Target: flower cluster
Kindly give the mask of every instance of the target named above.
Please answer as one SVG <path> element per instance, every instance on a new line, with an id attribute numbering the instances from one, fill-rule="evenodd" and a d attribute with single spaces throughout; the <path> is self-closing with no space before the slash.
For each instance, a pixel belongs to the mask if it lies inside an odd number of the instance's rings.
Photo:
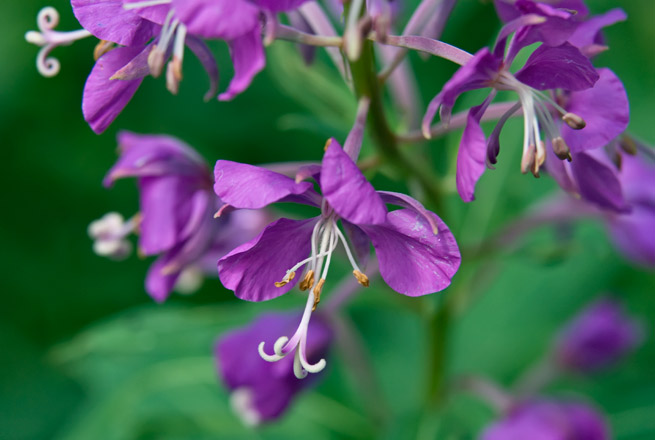
<path id="1" fill-rule="evenodd" d="M 296 287 L 307 295 L 303 312 L 262 315 L 251 325 L 222 336 L 215 349 L 219 374 L 230 390 L 233 407 L 246 423 L 255 425 L 278 418 L 311 380 L 301 380 L 311 373 L 321 373 L 327 365 L 325 358 L 336 336 L 332 325 L 346 299 L 369 285 L 377 273 L 392 290 L 412 298 L 448 289 L 463 260 L 455 237 L 445 222 L 444 192 L 431 169 L 400 147 L 401 142 L 436 137 L 463 126 L 454 179 L 457 192 L 464 202 L 474 201 L 477 182 L 499 159 L 502 129 L 510 118 L 523 116 L 523 133 L 520 171 L 539 177 L 544 169 L 568 195 L 551 202 L 535 217 L 525 216 L 523 223 L 543 224 L 543 218 L 562 220 L 589 214 L 603 219 L 621 253 L 643 265 L 655 267 L 655 162 L 653 150 L 628 135 L 629 102 L 622 82 L 610 68 L 594 66 L 596 54 L 608 49 L 601 30 L 627 18 L 620 8 L 592 16 L 582 0 L 493 0 L 502 25 L 494 44 L 472 54 L 439 40 L 455 1 L 422 0 L 397 36 L 403 2 L 388 0 L 157 0 L 71 0 L 72 11 L 83 29 L 70 32 L 55 31 L 60 17 L 54 8 L 44 8 L 37 17 L 38 31 L 27 32 L 26 40 L 41 47 L 36 68 L 45 76 L 55 75 L 61 66 L 49 55 L 54 48 L 88 37 L 98 38 L 94 66 L 84 86 L 82 109 L 87 124 L 98 134 L 106 131 L 132 98 L 146 76 L 165 76 L 167 90 L 176 95 L 182 82 L 185 51 L 191 49 L 207 73 L 211 85 L 204 99 L 230 100 L 246 90 L 266 64 L 265 47 L 277 39 L 297 43 L 306 61 L 313 60 L 317 48 L 323 47 L 359 103 L 354 124 L 342 146 L 335 137 L 326 142 L 321 163 L 303 162 L 262 166 L 217 159 L 213 172 L 199 153 L 174 137 L 119 133 L 120 156 L 103 181 L 108 188 L 124 177 L 136 178 L 140 196 L 140 210 L 127 220 L 112 212 L 88 226 L 95 253 L 115 259 L 125 259 L 131 252 L 130 234 L 138 234 L 138 254 L 157 257 L 146 276 L 145 289 L 158 303 L 166 300 L 173 290 L 195 290 L 206 274 L 217 274 L 222 284 L 242 300 L 260 302 L 275 299 Z M 638 328 L 610 299 L 597 303 L 562 332 L 549 359 L 559 371 L 586 373 L 607 366 L 634 348 L 640 340 Z M 596 411 L 582 404 L 521 395 L 506 406 L 504 417 L 483 432 L 481 439 L 606 439 L 608 430 Z M 424 109 L 419 105 L 418 84 L 405 54 L 411 49 L 461 65 Z M 405 177 L 412 195 L 376 189 L 363 173 L 365 159 L 377 169 L 387 166 L 392 177 Z M 234 73 L 226 90 L 219 93 L 218 64 L 206 42 L 221 40 L 229 47 Z M 333 260 L 342 257 L 352 267 L 352 285 L 342 292 L 333 288 Z M 301 219 L 279 216 L 272 204 L 295 203 L 316 209 L 316 216 Z M 488 89 L 482 102 L 458 114 L 452 114 L 462 93 Z M 408 131 L 400 134 L 387 118 L 387 108 L 396 108 Z M 359 158 L 367 128 L 379 155 Z M 514 101 L 493 104 L 499 96 L 516 96 Z M 490 134 L 485 134 L 483 122 L 496 121 Z M 386 65 L 377 73 L 376 55 Z M 390 105 L 381 89 L 388 84 Z M 425 88 L 433 93 L 440 87 L 428 83 Z M 439 112 L 441 122 L 432 124 Z"/>

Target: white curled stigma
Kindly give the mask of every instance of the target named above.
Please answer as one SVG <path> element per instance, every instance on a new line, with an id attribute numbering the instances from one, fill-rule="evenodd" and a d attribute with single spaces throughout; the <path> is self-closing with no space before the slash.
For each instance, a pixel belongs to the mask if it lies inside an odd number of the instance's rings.
<path id="1" fill-rule="evenodd" d="M 61 65 L 58 59 L 48 56 L 56 47 L 61 46 L 69 45 L 78 40 L 88 37 L 92 35 L 89 31 L 83 29 L 67 32 L 61 32 L 53 30 L 58 26 L 60 17 L 58 11 L 52 7 L 44 7 L 39 12 L 37 16 L 37 24 L 40 31 L 28 31 L 25 35 L 26 41 L 41 47 L 37 57 L 36 64 L 38 72 L 45 77 L 52 77 L 57 75 L 60 71 Z"/>
<path id="2" fill-rule="evenodd" d="M 264 351 L 265 342 L 261 342 L 258 347 L 259 354 L 265 360 L 269 362 L 276 362 L 282 359 L 295 350 L 293 368 L 295 376 L 299 379 L 303 379 L 310 373 L 317 373 L 323 370 L 327 364 L 324 358 L 312 365 L 307 359 L 306 354 L 306 342 L 308 334 L 308 328 L 313 306 L 315 301 L 315 295 L 313 289 L 309 294 L 301 321 L 295 333 L 290 340 L 287 336 L 282 336 L 276 340 L 273 348 L 275 354 L 269 354 Z"/>

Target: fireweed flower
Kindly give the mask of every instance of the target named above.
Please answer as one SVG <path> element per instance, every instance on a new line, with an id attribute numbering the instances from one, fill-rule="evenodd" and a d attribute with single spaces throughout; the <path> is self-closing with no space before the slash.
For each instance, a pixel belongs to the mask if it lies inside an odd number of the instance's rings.
<path id="1" fill-rule="evenodd" d="M 296 355 L 299 376 L 322 370 L 326 364 L 324 360 L 311 365 L 304 355 L 310 316 L 319 301 L 334 251 L 341 242 L 352 266 L 354 275 L 362 285 L 368 286 L 368 279 L 358 265 L 354 255 L 358 255 L 361 261 L 368 256 L 371 241 L 377 253 L 381 276 L 392 289 L 409 296 L 418 296 L 442 290 L 448 286 L 460 263 L 460 254 L 454 238 L 446 225 L 433 213 L 428 211 L 417 201 L 402 194 L 378 191 L 367 181 L 352 159 L 332 138 L 327 145 L 322 165 L 302 168 L 296 180 L 260 167 L 220 160 L 216 163 L 214 190 L 224 203 L 235 208 L 258 209 L 275 202 L 294 202 L 321 208 L 320 216 L 305 220 L 281 219 L 269 224 L 259 236 L 237 248 L 221 259 L 218 264 L 219 276 L 224 286 L 234 291 L 237 297 L 251 301 L 265 301 L 287 293 L 298 281 L 301 290 L 309 290 L 304 313 L 297 331 L 290 339 L 284 336 L 275 341 L 273 355 L 267 354 L 262 343 L 259 352 L 265 360 L 280 360 L 297 348 Z M 315 192 L 311 183 L 301 180 L 314 176 L 322 192 L 322 197 Z M 384 203 L 395 204 L 405 209 L 388 212 Z M 340 220 L 345 233 L 337 226 Z M 300 277 L 295 274 L 301 270 L 305 272 Z"/>
<path id="2" fill-rule="evenodd" d="M 586 121 L 586 128 L 582 130 L 574 130 L 561 122 L 557 124 L 561 137 L 548 140 L 547 158 L 546 167 L 548 172 L 564 190 L 602 209 L 611 210 L 621 213 L 629 212 L 630 208 L 624 197 L 616 166 L 602 148 L 607 145 L 626 130 L 629 120 L 629 102 L 624 88 L 618 77 L 608 69 L 598 69 L 599 79 L 593 88 L 577 92 L 561 93 L 555 97 L 565 111 L 578 115 Z M 566 157 L 568 161 L 558 160 Z"/>
<path id="3" fill-rule="evenodd" d="M 140 213 L 125 224 L 114 216 L 106 217 L 99 223 L 93 223 L 90 228 L 91 235 L 97 240 L 94 246 L 101 255 L 119 251 L 127 236 L 132 232 L 139 233 L 138 248 L 144 256 L 160 255 L 149 270 L 146 280 L 146 290 L 155 300 L 160 302 L 166 299 L 185 270 L 207 267 L 206 259 L 213 258 L 214 262 L 232 248 L 250 239 L 259 228 L 262 214 L 244 212 L 236 217 L 228 216 L 220 221 L 213 220 L 213 213 L 221 204 L 212 191 L 212 175 L 202 158 L 189 147 L 176 139 L 164 136 L 152 136 L 123 132 L 118 137 L 121 155 L 119 159 L 105 177 L 104 184 L 109 188 L 117 179 L 136 176 L 140 193 Z"/>
<path id="4" fill-rule="evenodd" d="M 224 384 L 231 391 L 230 400 L 232 408 L 246 425 L 256 425 L 277 419 L 283 414 L 299 393 L 311 386 L 315 381 L 310 379 L 300 380 L 293 374 L 292 358 L 286 358 L 277 363 L 268 363 L 259 356 L 254 347 L 262 341 L 268 344 L 274 344 L 274 335 L 291 333 L 299 318 L 299 313 L 269 313 L 260 316 L 254 322 L 247 326 L 222 335 L 215 346 L 215 357 L 219 374 Z M 309 334 L 306 345 L 306 355 L 310 361 L 316 362 L 326 356 L 333 336 L 331 328 L 318 313 L 309 325 Z"/>
<path id="5" fill-rule="evenodd" d="M 512 407 L 502 418 L 484 429 L 479 438 L 483 440 L 569 440 L 577 439 L 594 440 L 609 440 L 610 436 L 607 425 L 602 415 L 590 406 L 579 402 L 540 399 L 521 402 Z"/>
<path id="6" fill-rule="evenodd" d="M 603 298 L 590 304 L 577 316 L 563 328 L 558 337 L 555 346 L 555 360 L 561 369 L 581 373 L 590 373 L 609 366 L 616 363 L 636 348 L 642 340 L 643 333 L 640 323 L 626 313 L 621 303 L 610 298 Z"/>
<path id="7" fill-rule="evenodd" d="M 575 129 L 583 129 L 586 123 L 580 116 L 565 110 L 545 91 L 558 89 L 573 92 L 591 88 L 600 77 L 588 59 L 576 48 L 567 42 L 555 47 L 543 44 L 532 53 L 523 67 L 514 74 L 509 69 L 512 59 L 504 57 L 502 49 L 505 45 L 501 38 L 493 54 L 486 47 L 480 50 L 446 83 L 442 90 L 430 103 L 423 121 L 424 136 L 429 137 L 429 125 L 439 109 L 442 120 L 447 122 L 457 97 L 467 91 L 484 88 L 492 88 L 491 92 L 483 103 L 470 109 L 458 152 L 456 181 L 459 194 L 464 201 L 473 201 L 476 183 L 488 165 L 494 164 L 499 151 L 499 134 L 505 121 L 519 108 L 523 110 L 524 136 L 521 170 L 524 174 L 529 171 L 538 177 L 540 168 L 546 159 L 546 149 L 540 133 L 541 129 L 553 146 L 562 145 L 562 140 L 559 128 L 550 112 L 554 109 L 567 125 Z M 501 117 L 488 142 L 480 125 L 482 116 L 498 91 L 514 91 L 519 96 L 519 103 Z M 513 42 L 509 47 L 518 47 Z M 521 27 L 514 36 L 521 32 Z"/>

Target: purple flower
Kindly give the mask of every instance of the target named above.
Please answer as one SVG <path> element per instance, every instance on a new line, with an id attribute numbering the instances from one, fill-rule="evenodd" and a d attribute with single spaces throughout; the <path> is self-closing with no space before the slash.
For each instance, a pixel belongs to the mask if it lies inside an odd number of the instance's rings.
<path id="1" fill-rule="evenodd" d="M 607 145 L 626 130 L 629 120 L 629 104 L 625 90 L 619 78 L 609 69 L 598 69 L 600 78 L 593 88 L 567 94 L 563 93 L 558 96 L 558 102 L 563 106 L 562 111 L 580 116 L 586 123 L 585 130 L 573 130 L 562 122 L 557 125 L 562 136 L 548 141 L 552 148 L 547 149 L 547 169 L 565 191 L 580 197 L 602 209 L 612 210 L 621 213 L 629 212 L 630 208 L 624 197 L 616 166 L 610 160 L 606 153 L 599 148 Z M 557 158 L 570 161 L 557 160 Z"/>
<path id="2" fill-rule="evenodd" d="M 110 187 L 117 179 L 136 176 L 140 194 L 140 213 L 124 225 L 114 217 L 90 228 L 91 235 L 98 240 L 95 247 L 104 252 L 97 252 L 106 255 L 125 250 L 125 237 L 132 232 L 139 232 L 139 250 L 144 256 L 160 255 L 149 270 L 146 280 L 146 290 L 155 300 L 160 302 L 166 299 L 185 270 L 206 267 L 205 259 L 214 258 L 214 262 L 232 248 L 251 238 L 260 225 L 262 214 L 256 215 L 260 220 L 247 219 L 248 213 L 244 211 L 239 222 L 231 216 L 216 222 L 212 215 L 221 204 L 212 191 L 212 176 L 203 159 L 189 147 L 176 139 L 164 136 L 150 136 L 124 132 L 118 135 L 121 157 L 105 177 L 104 185 Z"/>
<path id="3" fill-rule="evenodd" d="M 526 5 L 531 6 L 530 4 L 536 5 L 540 7 L 548 7 L 552 9 L 557 9 L 571 12 L 571 15 L 578 20 L 584 19 L 588 14 L 588 9 L 582 0 L 555 0 L 541 2 L 537 2 L 521 0 L 494 0 L 494 4 L 497 12 L 501 20 L 505 22 L 509 22 L 518 18 L 522 15 L 526 13 Z"/>
<path id="4" fill-rule="evenodd" d="M 561 331 L 557 339 L 555 349 L 555 357 L 559 366 L 566 370 L 582 373 L 589 373 L 609 366 L 617 362 L 635 349 L 641 342 L 643 333 L 640 323 L 628 316 L 620 303 L 610 298 L 603 298 L 590 304 Z"/>
<path id="5" fill-rule="evenodd" d="M 502 39 L 493 53 L 485 48 L 476 53 L 474 57 L 456 72 L 430 104 L 423 121 L 423 132 L 429 138 L 429 126 L 438 109 L 442 118 L 447 121 L 458 96 L 467 91 L 490 87 L 492 91 L 482 104 L 470 109 L 466 127 L 463 133 L 458 156 L 456 182 L 458 191 L 462 199 L 467 202 L 473 200 L 475 186 L 488 164 L 494 163 L 499 150 L 499 134 L 505 121 L 518 109 L 522 108 L 524 119 L 524 137 L 521 170 L 525 173 L 530 171 L 537 176 L 540 168 L 546 158 L 546 148 L 540 137 L 540 129 L 543 128 L 547 138 L 556 143 L 561 137 L 551 114 L 551 107 L 560 112 L 562 119 L 573 127 L 579 129 L 584 127 L 584 121 L 577 115 L 565 112 L 545 91 L 559 89 L 573 92 L 589 89 L 598 81 L 599 75 L 588 60 L 578 49 L 567 43 L 555 47 L 543 44 L 532 53 L 523 67 L 513 75 L 509 70 L 511 59 L 504 58 L 499 47 L 505 47 Z M 480 125 L 481 118 L 497 91 L 510 90 L 516 92 L 520 102 L 501 118 L 488 142 Z"/>
<path id="6" fill-rule="evenodd" d="M 100 39 L 124 46 L 111 50 L 98 59 L 86 83 L 83 98 L 83 112 L 86 120 L 95 132 L 100 133 L 106 129 L 128 103 L 146 75 L 160 76 L 168 59 L 172 57 L 166 68 L 166 81 L 168 89 L 173 93 L 177 93 L 182 76 L 182 68 L 185 45 L 197 56 L 210 77 L 210 89 L 204 99 L 210 99 L 216 95 L 218 84 L 218 71 L 214 57 L 202 39 L 220 39 L 226 41 L 230 50 L 235 74 L 226 91 L 217 96 L 219 100 L 230 100 L 247 88 L 255 76 L 265 66 L 265 56 L 261 37 L 260 16 L 263 12 L 269 15 L 298 7 L 304 0 L 275 1 L 265 0 L 164 0 L 158 2 L 135 0 L 72 0 L 74 13 L 84 28 Z"/>
<path id="7" fill-rule="evenodd" d="M 221 259 L 218 264 L 219 276 L 224 286 L 234 291 L 237 297 L 250 301 L 265 301 L 287 293 L 300 279 L 300 290 L 309 290 L 305 312 L 297 331 L 291 338 L 281 337 L 274 346 L 275 355 L 267 355 L 260 346 L 260 354 L 268 360 L 281 359 L 298 346 L 305 371 L 315 372 L 323 368 L 303 362 L 303 347 L 310 315 L 318 303 L 328 272 L 334 250 L 341 243 L 352 266 L 354 275 L 362 285 L 367 286 L 369 282 L 353 256 L 358 255 L 360 263 L 365 262 L 372 242 L 378 257 L 381 275 L 391 288 L 406 295 L 417 296 L 443 290 L 448 286 L 460 263 L 460 254 L 454 238 L 446 225 L 433 213 L 428 211 L 417 201 L 402 194 L 378 191 L 367 181 L 354 162 L 335 140 L 328 141 L 322 165 L 302 168 L 296 180 L 260 167 L 220 160 L 216 163 L 214 191 L 223 201 L 234 208 L 258 209 L 275 202 L 294 202 L 321 208 L 320 216 L 303 220 L 280 219 L 270 224 L 257 237 L 237 248 Z M 315 192 L 311 183 L 301 180 L 311 175 L 321 187 L 322 197 Z M 388 212 L 385 203 L 396 204 L 404 209 Z M 297 277 L 296 272 L 302 269 L 305 275 Z M 338 220 L 343 226 L 345 233 L 337 225 Z"/>
<path id="8" fill-rule="evenodd" d="M 215 354 L 219 373 L 224 383 L 231 392 L 230 400 L 233 408 L 243 422 L 249 425 L 257 425 L 279 418 L 292 402 L 298 393 L 312 385 L 314 380 L 300 380 L 292 372 L 301 368 L 298 350 L 293 361 L 289 357 L 277 363 L 267 362 L 259 356 L 254 348 L 259 343 L 275 343 L 273 335 L 291 332 L 299 317 L 297 313 L 269 313 L 261 316 L 248 326 L 222 335 L 215 347 Z M 310 323 L 311 335 L 306 342 L 306 356 L 315 363 L 326 356 L 333 336 L 330 328 L 320 315 Z"/>
<path id="9" fill-rule="evenodd" d="M 621 154 L 619 177 L 625 199 L 631 208 L 631 212 L 626 214 L 619 214 L 608 212 L 603 214 L 610 233 L 610 237 L 616 247 L 627 257 L 638 264 L 651 268 L 655 267 L 655 217 L 655 167 L 655 159 L 641 152 L 649 151 L 652 156 L 652 147 L 641 145 L 641 150 L 634 156 L 627 154 Z M 624 137 L 623 142 L 636 142 L 631 139 Z"/>
<path id="10" fill-rule="evenodd" d="M 608 428 L 604 419 L 596 410 L 586 404 L 575 402 L 540 399 L 522 402 L 512 407 L 504 417 L 484 429 L 480 436 L 480 440 L 600 440 L 608 440 L 610 437 Z"/>

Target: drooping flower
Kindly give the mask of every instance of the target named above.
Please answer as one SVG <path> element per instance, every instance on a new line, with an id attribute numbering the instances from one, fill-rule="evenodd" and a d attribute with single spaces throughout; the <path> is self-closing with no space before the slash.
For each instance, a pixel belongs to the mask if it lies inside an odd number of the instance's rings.
<path id="1" fill-rule="evenodd" d="M 293 359 L 287 358 L 277 363 L 269 363 L 260 357 L 255 348 L 261 341 L 268 344 L 274 344 L 276 334 L 287 334 L 293 331 L 299 317 L 299 313 L 269 313 L 260 316 L 250 325 L 230 332 L 221 336 L 215 347 L 215 355 L 219 374 L 223 382 L 230 392 L 230 400 L 232 408 L 245 424 L 256 425 L 275 420 L 283 414 L 299 393 L 314 384 L 313 379 L 302 380 L 297 378 L 292 371 L 301 367 L 298 358 L 298 350 Z M 311 331 L 307 340 L 306 355 L 311 362 L 318 362 L 326 356 L 333 336 L 327 321 L 318 314 L 309 325 Z"/>
<path id="2" fill-rule="evenodd" d="M 598 440 L 609 440 L 610 436 L 608 428 L 603 416 L 590 406 L 580 402 L 539 399 L 521 402 L 510 408 L 507 414 L 484 429 L 480 436 L 480 440 Z"/>
<path id="3" fill-rule="evenodd" d="M 281 359 L 299 346 L 303 369 L 313 372 L 322 369 L 304 362 L 303 354 L 308 322 L 312 311 L 318 304 L 334 251 L 341 242 L 357 279 L 364 286 L 368 286 L 368 279 L 359 266 L 354 255 L 359 256 L 360 262 L 367 257 L 372 243 L 378 257 L 381 275 L 388 285 L 399 292 L 413 297 L 446 289 L 459 266 L 460 256 L 455 239 L 445 224 L 433 213 L 428 211 L 417 201 L 405 195 L 375 190 L 362 174 L 353 160 L 332 138 L 328 142 L 322 165 L 302 168 L 296 180 L 259 167 L 227 161 L 218 161 L 215 168 L 215 192 L 226 204 L 235 208 L 258 209 L 275 202 L 294 202 L 321 208 L 320 216 L 304 220 L 280 219 L 268 225 L 264 231 L 251 241 L 235 249 L 218 262 L 220 281 L 240 298 L 251 301 L 265 301 L 284 294 L 300 281 L 300 290 L 309 290 L 305 311 L 298 330 L 290 339 L 283 337 L 276 342 L 273 355 L 267 355 L 260 346 L 260 355 L 270 361 Z M 301 181 L 307 177 L 313 177 L 321 188 L 322 196 L 315 192 L 311 183 Z M 385 203 L 398 205 L 405 209 L 388 212 Z M 303 276 L 295 276 L 299 270 L 304 270 Z M 339 220 L 345 232 L 338 227 Z"/>
<path id="4" fill-rule="evenodd" d="M 555 360 L 560 367 L 566 370 L 581 373 L 590 373 L 615 364 L 638 346 L 642 339 L 642 329 L 640 323 L 628 315 L 621 304 L 617 301 L 610 298 L 603 298 L 590 304 L 577 316 L 563 328 L 558 337 L 555 346 Z"/>
<path id="5" fill-rule="evenodd" d="M 255 221 L 246 218 L 247 212 L 242 213 L 240 219 L 229 216 L 217 222 L 212 216 L 221 203 L 212 190 L 212 175 L 204 161 L 194 150 L 176 139 L 164 136 L 139 135 L 123 131 L 118 137 L 121 156 L 105 177 L 104 184 L 109 187 L 118 179 L 136 176 L 140 194 L 140 213 L 126 223 L 105 220 L 102 224 L 90 227 L 90 232 L 97 241 L 95 247 L 102 249 L 120 249 L 127 235 L 133 232 L 139 233 L 139 250 L 144 256 L 160 255 L 149 270 L 146 280 L 146 291 L 157 301 L 164 301 L 173 289 L 179 278 L 186 269 L 203 268 L 207 266 L 205 259 L 214 258 L 214 262 L 232 248 L 251 238 L 265 218 L 262 213 L 249 215 L 258 217 Z"/>

